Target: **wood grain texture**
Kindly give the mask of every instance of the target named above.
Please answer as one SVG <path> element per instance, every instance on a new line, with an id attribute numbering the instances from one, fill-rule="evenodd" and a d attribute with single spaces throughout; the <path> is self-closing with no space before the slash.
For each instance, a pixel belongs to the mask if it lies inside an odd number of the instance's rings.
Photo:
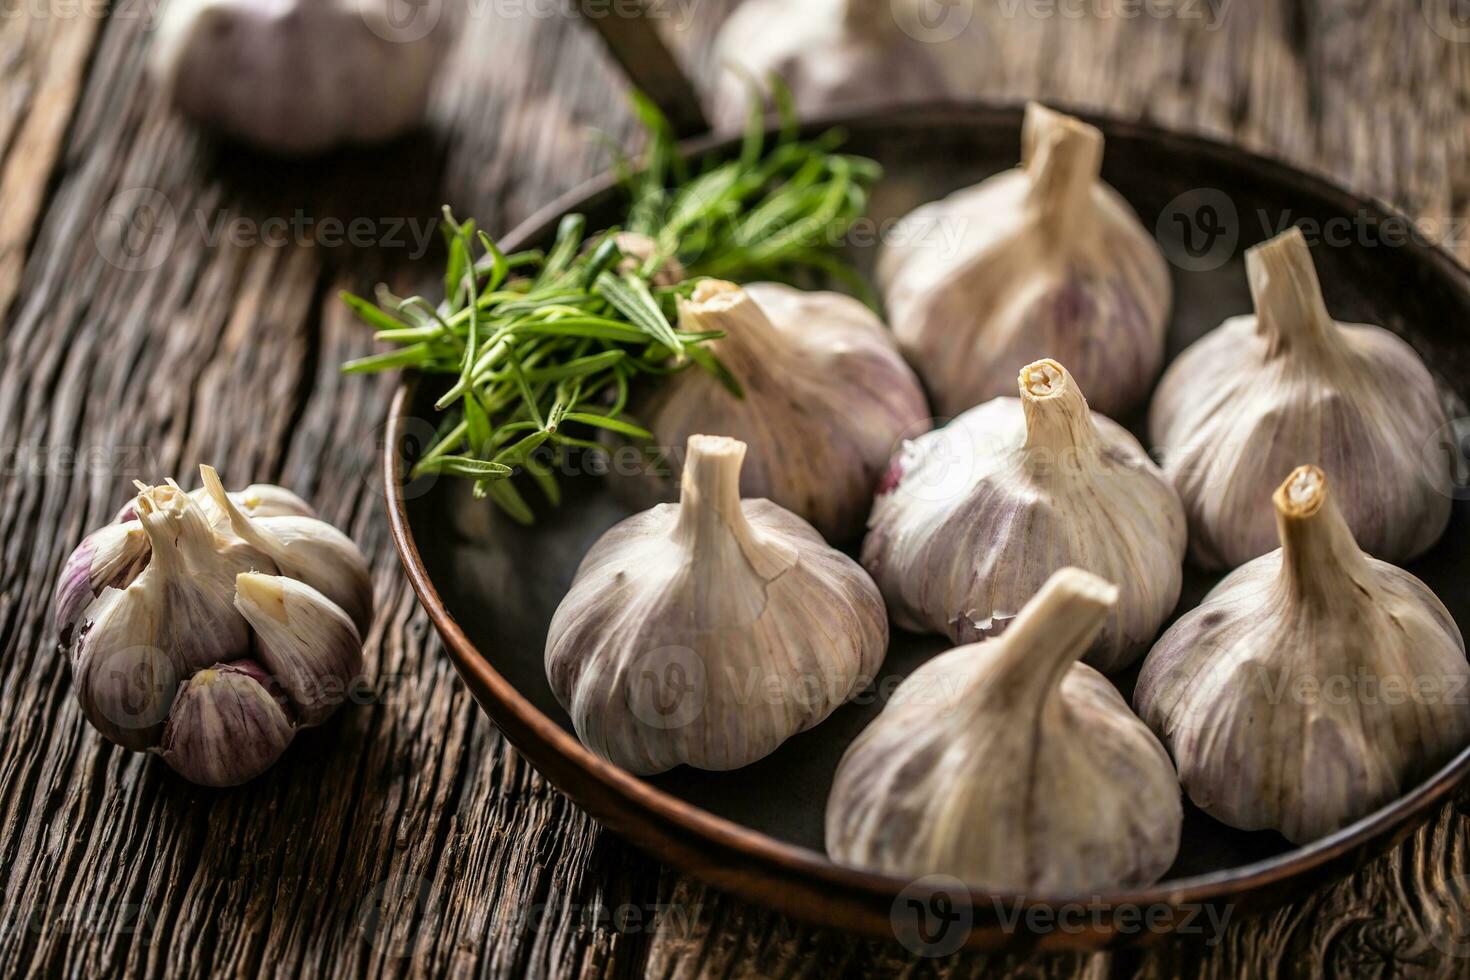
<path id="1" fill-rule="evenodd" d="M 0 975 L 156 975 L 817 977 L 1392 976 L 1470 975 L 1470 816 L 1454 805 L 1394 853 L 1305 903 L 1207 935 L 1167 940 L 1149 951 L 1088 957 L 915 959 L 898 945 L 839 935 L 736 902 L 641 856 L 578 813 L 502 742 L 460 685 L 399 573 L 382 517 L 375 444 L 392 379 L 341 378 L 334 366 L 372 347 L 334 297 L 385 278 L 402 291 L 431 287 L 435 261 L 418 262 L 440 201 L 500 232 L 601 166 L 587 128 L 629 139 L 620 77 L 592 35 L 555 3 L 471 4 L 429 128 L 386 148 L 282 165 L 209 140 L 172 116 L 143 79 L 149 10 L 115 5 L 107 18 L 46 16 L 46 4 L 6 6 L 0 33 L 0 565 Z M 188 477 L 198 461 L 214 462 L 231 483 L 276 479 L 306 494 L 372 556 L 378 612 L 366 648 L 371 689 L 333 724 L 301 736 L 277 769 L 242 790 L 218 793 L 185 785 L 155 760 L 114 750 L 81 721 L 51 626 L 51 583 L 72 546 L 119 503 L 131 478 Z M 984 98 L 1047 98 L 1233 139 L 1348 183 L 1442 227 L 1463 259 L 1470 170 L 1470 45 L 1416 0 L 1179 1 L 1133 17 L 1125 0 L 1061 5 L 1088 16 L 1036 16 L 1048 7 L 995 0 L 975 5 L 986 26 Z M 726 1 L 706 0 L 672 41 L 704 81 L 716 70 L 703 55 Z M 364 241 L 342 245 L 330 224 L 368 217 Z M 258 240 L 273 218 L 288 225 L 282 236 Z"/>

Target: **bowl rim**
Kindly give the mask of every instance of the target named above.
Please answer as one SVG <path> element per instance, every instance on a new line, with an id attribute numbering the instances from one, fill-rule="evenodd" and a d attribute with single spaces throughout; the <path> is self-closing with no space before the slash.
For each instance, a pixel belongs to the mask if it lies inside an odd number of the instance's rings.
<path id="1" fill-rule="evenodd" d="M 948 884 L 867 871 L 835 863 L 818 851 L 765 834 L 691 804 L 590 752 L 576 737 L 539 709 L 494 667 L 457 624 L 424 566 L 408 517 L 401 444 L 419 376 L 407 372 L 393 395 L 382 447 L 382 475 L 391 536 L 411 585 L 443 640 L 456 669 L 502 734 L 564 793 L 598 819 L 660 859 L 746 899 L 811 921 L 893 937 L 888 912 L 904 893 L 953 890 Z M 1032 940 L 1032 947 L 1100 948 L 1118 944 L 1111 913 L 1120 909 L 1196 907 L 1268 896 L 1316 872 L 1324 875 L 1348 860 L 1355 864 L 1392 846 L 1421 824 L 1470 773 L 1469 746 L 1419 784 L 1390 803 L 1324 838 L 1248 864 L 1143 886 L 1082 895 L 1028 894 L 965 887 L 972 909 L 1083 906 L 1105 908 L 1103 921 L 1057 942 Z M 1173 131 L 1146 123 L 1048 103 L 1099 127 L 1108 139 L 1120 137 L 1188 148 L 1191 153 L 1279 184 L 1295 184 L 1331 206 L 1406 222 L 1411 220 L 1390 206 L 1273 157 L 1198 134 Z M 933 114 L 970 125 L 1019 125 L 1025 103 L 945 100 L 902 105 L 859 106 L 802 120 L 803 133 L 845 126 L 916 126 Z M 617 186 L 614 174 L 602 173 L 572 188 L 519 223 L 501 242 L 506 250 L 521 249 L 562 217 Z M 1413 238 L 1404 245 L 1470 297 L 1470 270 L 1442 249 Z M 680 143 L 681 153 L 690 158 L 738 144 L 740 134 L 714 133 Z M 975 927 L 964 945 L 996 949 L 996 937 Z M 763 890 L 754 884 L 778 878 L 781 890 Z M 567 786 L 569 775 L 584 776 L 590 783 Z"/>

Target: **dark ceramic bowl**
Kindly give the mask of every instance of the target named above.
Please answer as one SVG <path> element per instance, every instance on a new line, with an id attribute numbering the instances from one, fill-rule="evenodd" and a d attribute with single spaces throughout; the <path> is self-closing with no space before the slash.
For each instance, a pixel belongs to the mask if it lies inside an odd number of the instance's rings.
<path id="1" fill-rule="evenodd" d="M 395 397 L 386 441 L 385 474 L 392 533 L 409 576 L 471 692 L 513 745 L 568 796 L 609 827 L 662 860 L 742 897 L 818 923 L 899 938 L 915 949 L 1068 947 L 1095 948 L 1136 943 L 1172 931 L 1205 931 L 1215 922 L 1276 905 L 1343 875 L 1400 840 L 1432 815 L 1470 769 L 1469 750 L 1394 803 L 1325 839 L 1297 848 L 1276 834 L 1237 832 L 1188 807 L 1179 859 L 1158 885 L 1100 895 L 1017 896 L 976 893 L 942 877 L 913 882 L 838 866 L 823 856 L 823 809 L 836 763 L 846 746 L 882 707 L 877 694 L 860 699 L 755 765 L 727 774 L 682 769 L 651 778 L 633 776 L 584 750 L 545 681 L 542 658 L 547 625 L 583 554 L 601 532 L 625 515 L 593 475 L 567 480 L 567 502 L 524 529 L 469 495 L 463 481 L 403 482 L 434 423 L 433 392 L 409 379 Z M 1242 251 L 1294 222 L 1307 229 L 1330 309 L 1337 319 L 1381 324 L 1410 340 L 1437 374 L 1458 418 L 1470 375 L 1470 276 L 1444 253 L 1415 239 L 1409 220 L 1302 172 L 1230 146 L 1132 123 L 1089 117 L 1107 136 L 1103 177 L 1128 199 L 1170 258 L 1176 298 L 1168 344 L 1170 357 L 1225 317 L 1250 311 Z M 878 224 L 1016 163 L 1022 110 L 1017 107 L 935 105 L 848 116 L 811 123 L 811 134 L 840 123 L 849 133 L 848 150 L 879 159 L 888 173 L 874 194 L 872 216 Z M 1470 525 L 1459 501 L 1449 531 L 1439 546 L 1411 568 L 1439 594 L 1463 628 L 1470 623 Z M 506 238 L 507 250 L 547 244 L 562 213 L 581 210 L 594 228 L 618 223 L 619 197 L 610 178 L 601 178 L 557 200 Z M 946 645 L 936 638 L 896 633 L 883 673 L 899 679 Z M 1179 611 L 1196 605 L 1214 580 L 1190 571 Z M 729 141 L 706 139 L 687 147 L 690 154 L 729 151 Z M 870 269 L 874 248 L 855 244 L 854 259 Z M 1116 678 L 1126 697 L 1132 676 Z"/>

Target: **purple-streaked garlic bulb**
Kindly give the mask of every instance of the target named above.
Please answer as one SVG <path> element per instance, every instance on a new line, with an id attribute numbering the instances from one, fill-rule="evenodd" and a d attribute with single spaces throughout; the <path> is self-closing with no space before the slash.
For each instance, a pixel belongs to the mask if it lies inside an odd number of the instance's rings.
<path id="1" fill-rule="evenodd" d="M 599 756 L 635 773 L 657 773 L 682 765 L 711 770 L 737 769 L 765 757 L 794 735 L 819 723 L 872 680 L 885 655 L 888 633 L 881 595 L 856 562 L 826 544 L 809 524 L 768 500 L 741 500 L 741 466 L 747 447 L 735 439 L 698 435 L 690 437 L 679 504 L 661 504 L 615 525 L 590 549 L 552 620 L 544 654 L 549 683 L 583 743 Z"/>
<path id="2" fill-rule="evenodd" d="M 718 81 L 712 117 L 719 128 L 740 128 L 747 120 L 752 83 L 776 74 L 790 91 L 797 112 L 805 117 L 841 106 L 870 106 L 876 103 L 929 101 L 973 95 L 982 73 L 985 53 L 977 19 L 961 6 L 936 20 L 925 0 L 750 0 L 740 5 L 720 29 L 715 45 L 715 60 L 724 70 Z"/>
<path id="3" fill-rule="evenodd" d="M 1233 568 L 1277 546 L 1274 515 L 1262 504 L 1291 469 L 1302 461 L 1318 465 L 1332 475 L 1338 505 L 1361 548 L 1385 561 L 1406 562 L 1430 548 L 1444 532 L 1451 511 L 1452 453 L 1435 451 L 1434 438 L 1448 425 L 1437 384 L 1416 352 L 1399 337 L 1377 326 L 1334 322 L 1328 314 L 1307 243 L 1296 227 L 1246 252 L 1246 265 L 1256 313 L 1232 318 L 1185 350 L 1165 372 L 1150 408 L 1150 437 L 1183 500 L 1190 523 L 1190 557 L 1206 568 Z"/>
<path id="4" fill-rule="evenodd" d="M 1144 654 L 1180 597 L 1185 541 L 1184 512 L 1175 492 L 1134 437 L 1112 420 L 1090 411 L 1079 384 L 1060 363 L 1047 359 L 1030 364 L 1019 373 L 1019 397 L 997 398 L 908 443 L 896 457 L 873 508 L 860 558 L 883 592 L 894 623 L 907 629 L 942 632 L 961 644 L 1001 632 L 1058 568 L 1076 565 L 1118 584 L 1120 597 L 1097 632 L 1085 662 L 1106 672 L 1122 668 Z"/>
<path id="5" fill-rule="evenodd" d="M 1470 675 L 1460 630 L 1436 596 L 1412 574 L 1361 551 L 1320 468 L 1305 465 L 1292 472 L 1273 495 L 1280 547 L 1236 569 L 1162 636 L 1141 667 L 1134 698 L 1138 712 L 1171 751 L 1187 794 L 1201 809 L 1228 825 L 1247 830 L 1275 829 L 1299 845 L 1331 833 L 1399 797 L 1470 742 L 1470 708 L 1464 697 Z"/>
<path id="6" fill-rule="evenodd" d="M 848 748 L 838 767 L 826 810 L 826 849 L 838 863 L 911 879 L 931 874 L 954 875 L 979 888 L 1030 894 L 1079 894 L 1152 883 L 1166 873 L 1178 850 L 1183 823 L 1179 784 L 1167 753 L 1106 678 L 1077 659 L 1093 646 L 1117 599 L 1117 589 L 1087 572 L 1065 567 L 1050 578 L 1003 637 L 949 651 L 925 663 L 902 682 L 882 712 Z"/>
<path id="7" fill-rule="evenodd" d="M 950 416 L 1010 392 L 1017 365 L 1050 356 L 1068 365 L 1098 411 L 1119 418 L 1144 403 L 1162 361 L 1172 292 L 1166 263 L 1156 243 L 1121 196 L 1099 179 L 1103 139 L 1097 128 L 1033 103 L 1026 108 L 1021 165 L 910 213 L 880 257 L 879 272 L 890 323 L 902 349 L 923 378 L 938 414 Z"/>
<path id="8" fill-rule="evenodd" d="M 680 327 L 686 331 L 725 331 L 710 347 L 742 387 L 744 398 L 735 396 L 708 372 L 690 370 L 671 376 L 630 405 L 629 413 L 652 432 L 665 457 L 637 466 L 614 465 L 611 470 L 613 492 L 632 506 L 643 508 L 678 496 L 679 452 L 692 434 L 728 435 L 749 445 L 740 484 L 743 497 L 764 497 L 812 523 L 828 540 L 838 544 L 858 536 L 888 459 L 902 439 L 927 430 L 929 413 L 920 384 L 876 316 L 855 299 L 832 292 L 809 292 L 778 284 L 760 283 L 743 287 L 706 279 L 680 306 Z"/>

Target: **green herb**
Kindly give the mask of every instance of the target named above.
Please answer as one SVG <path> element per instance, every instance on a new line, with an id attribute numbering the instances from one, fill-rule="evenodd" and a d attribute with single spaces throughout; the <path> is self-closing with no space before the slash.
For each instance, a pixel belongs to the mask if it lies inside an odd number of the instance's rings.
<path id="1" fill-rule="evenodd" d="M 348 374 L 408 368 L 451 379 L 435 405 L 449 416 L 413 471 L 471 477 L 476 495 L 490 498 L 515 519 L 530 524 L 533 512 L 508 477 L 526 471 L 553 505 L 560 492 L 545 455 L 593 445 L 599 429 L 642 441 L 653 437 L 624 412 L 631 387 L 692 366 L 709 371 L 739 396 L 739 384 L 706 345 L 721 334 L 678 331 L 677 304 L 700 278 L 789 280 L 814 271 L 843 280 L 866 297 L 866 285 L 834 252 L 848 229 L 866 210 L 868 189 L 881 173 L 873 160 L 836 153 L 843 137 L 836 131 L 808 141 L 798 139 L 788 100 L 778 99 L 783 121 L 780 138 L 767 143 L 759 102 L 754 102 L 740 153 L 733 161 L 708 160 L 692 171 L 680 156 L 668 122 L 647 99 L 635 93 L 634 108 L 650 137 L 639 165 L 620 155 L 614 163 L 630 200 L 623 225 L 587 235 L 584 215 L 565 216 L 550 250 L 505 254 L 472 220 L 459 223 L 445 207 L 443 227 L 447 252 L 442 301 L 395 297 L 380 285 L 375 302 L 345 292 L 342 298 L 379 340 L 399 346 L 343 365 Z M 622 231 L 639 233 L 654 242 L 648 256 L 625 256 L 615 237 Z M 660 271 L 674 266 L 686 272 L 677 286 L 655 285 Z"/>

